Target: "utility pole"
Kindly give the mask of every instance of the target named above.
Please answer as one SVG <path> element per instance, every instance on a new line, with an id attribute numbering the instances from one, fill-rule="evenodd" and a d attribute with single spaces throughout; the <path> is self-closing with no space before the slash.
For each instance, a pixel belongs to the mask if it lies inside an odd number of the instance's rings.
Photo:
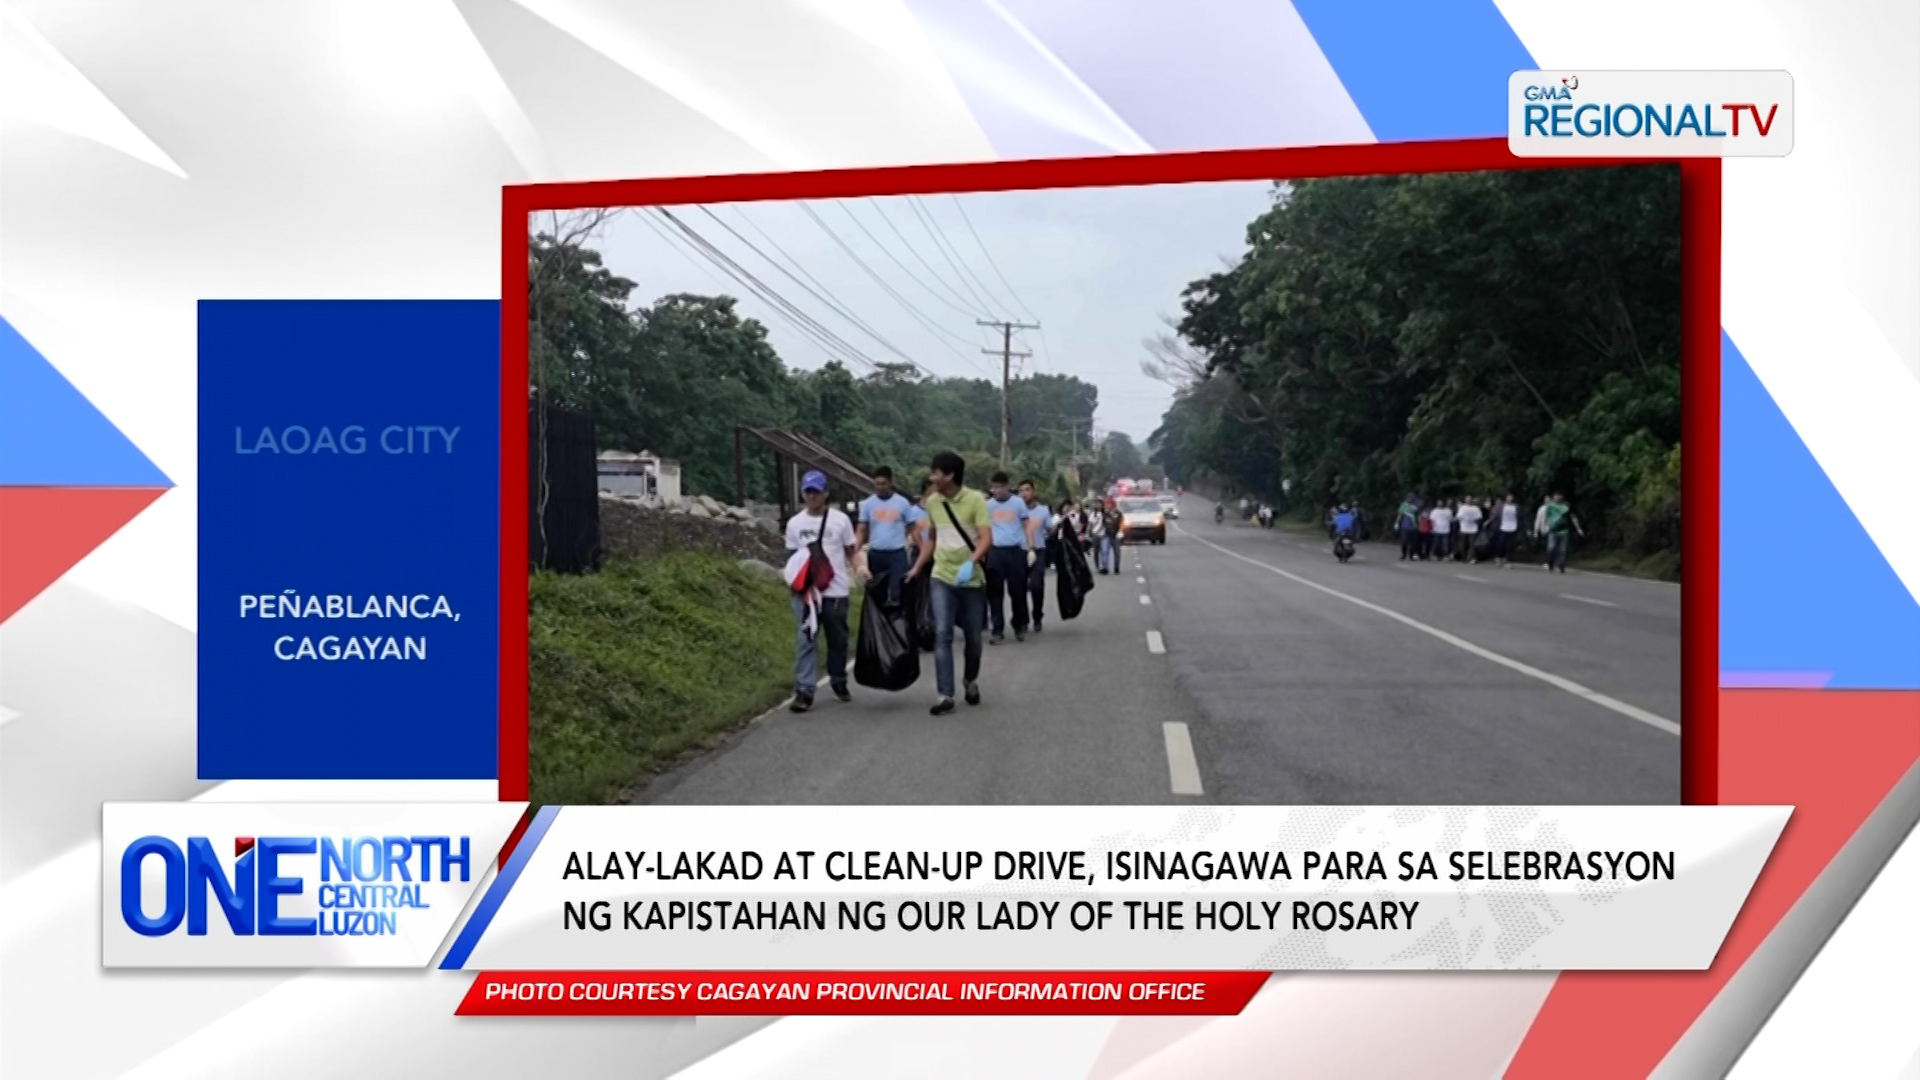
<path id="1" fill-rule="evenodd" d="M 999 355 L 1003 361 L 1003 368 L 1000 467 L 1006 469 L 1009 458 L 1009 429 L 1010 425 L 1009 396 L 1011 360 L 1016 357 L 1025 358 L 1032 356 L 1030 352 L 1015 352 L 1011 346 L 1011 335 L 1015 329 L 1039 329 L 1039 324 L 1028 324 L 1005 321 L 976 320 L 978 326 L 1002 329 L 1004 346 L 999 350 L 987 349 L 980 350 L 987 355 Z"/>

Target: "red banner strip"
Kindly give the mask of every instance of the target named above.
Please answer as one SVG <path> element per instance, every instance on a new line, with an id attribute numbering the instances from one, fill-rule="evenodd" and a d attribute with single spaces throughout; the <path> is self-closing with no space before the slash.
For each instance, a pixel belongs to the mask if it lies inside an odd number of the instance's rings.
<path id="1" fill-rule="evenodd" d="M 847 972 L 482 971 L 455 1012 L 464 1016 L 948 1015 L 1232 1015 L 1240 1013 L 1269 976 L 1261 971 L 1193 972 Z"/>

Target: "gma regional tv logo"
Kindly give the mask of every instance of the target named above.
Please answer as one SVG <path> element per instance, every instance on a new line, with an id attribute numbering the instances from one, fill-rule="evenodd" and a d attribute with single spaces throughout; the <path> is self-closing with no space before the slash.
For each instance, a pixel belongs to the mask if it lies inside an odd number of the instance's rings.
<path id="1" fill-rule="evenodd" d="M 181 842 L 164 835 L 145 835 L 124 846 L 119 875 L 119 915 L 129 930 L 146 938 L 183 933 L 203 938 L 219 923 L 234 937 L 368 937 L 400 934 L 403 918 L 433 909 L 425 891 L 433 882 L 471 882 L 473 846 L 471 836 L 241 836 L 218 840 L 205 836 L 188 836 Z M 157 887 L 150 886 L 154 866 L 159 870 Z"/>
<path id="2" fill-rule="evenodd" d="M 1704 72 L 1520 71 L 1509 76 L 1509 149 L 1518 157 L 1695 157 L 1786 156 L 1793 148 L 1793 82 L 1785 71 Z"/>

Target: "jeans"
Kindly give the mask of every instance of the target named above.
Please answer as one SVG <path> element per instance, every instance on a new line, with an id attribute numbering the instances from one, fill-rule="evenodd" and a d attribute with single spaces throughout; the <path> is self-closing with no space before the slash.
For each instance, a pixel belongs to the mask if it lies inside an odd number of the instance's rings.
<path id="1" fill-rule="evenodd" d="M 935 579 L 930 584 L 930 601 L 935 631 L 934 659 L 937 691 L 942 698 L 952 698 L 954 694 L 953 635 L 957 624 L 964 636 L 964 678 L 967 683 L 977 682 L 982 658 L 982 632 L 986 603 L 985 589 L 981 587 L 956 587 Z"/>
<path id="2" fill-rule="evenodd" d="M 872 576 L 868 588 L 873 591 L 880 602 L 889 607 L 896 607 L 900 604 L 902 586 L 906 572 L 911 564 L 906 549 L 885 550 L 868 548 L 867 564 Z"/>
<path id="3" fill-rule="evenodd" d="M 1029 623 L 1026 553 L 1024 547 L 990 547 L 986 561 L 988 602 L 991 628 L 994 637 L 1004 636 L 1006 624 L 1006 602 L 1010 597 L 1013 610 L 1013 626 L 1017 632 L 1024 632 Z"/>
<path id="4" fill-rule="evenodd" d="M 806 599 L 795 595 L 790 601 L 796 624 L 796 650 L 794 672 L 794 687 L 797 694 L 811 696 L 817 688 L 817 637 L 823 633 L 827 640 L 827 670 L 829 679 L 834 686 L 844 685 L 847 679 L 848 629 L 849 597 L 823 598 L 820 603 L 819 625 L 815 635 L 805 633 Z"/>
<path id="5" fill-rule="evenodd" d="M 1420 535 L 1414 527 L 1403 525 L 1401 529 L 1401 559 L 1413 558 L 1419 554 Z"/>
<path id="6" fill-rule="evenodd" d="M 1046 574 L 1052 552 L 1049 548 L 1036 551 L 1033 565 L 1028 568 L 1026 583 L 1030 596 L 1029 607 L 1033 626 L 1039 626 L 1044 616 L 1047 578 Z"/>
<path id="7" fill-rule="evenodd" d="M 1548 565 L 1550 569 L 1565 571 L 1570 535 L 1566 532 L 1549 532 L 1547 539 Z"/>
<path id="8" fill-rule="evenodd" d="M 1112 558 L 1113 548 L 1111 537 L 1104 534 L 1096 538 L 1096 570 L 1105 571 L 1111 566 L 1117 571 L 1117 559 Z"/>
<path id="9" fill-rule="evenodd" d="M 1518 531 L 1503 530 L 1495 531 L 1493 538 L 1493 555 L 1504 563 L 1510 558 Z"/>

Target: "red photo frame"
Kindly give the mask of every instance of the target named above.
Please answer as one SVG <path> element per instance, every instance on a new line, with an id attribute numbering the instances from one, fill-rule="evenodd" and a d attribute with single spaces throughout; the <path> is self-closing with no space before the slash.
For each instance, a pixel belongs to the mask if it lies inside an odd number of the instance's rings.
<path id="1" fill-rule="evenodd" d="M 1287 149 L 1261 149 L 511 186 L 502 189 L 500 562 L 498 788 L 501 801 L 526 801 L 529 792 L 528 535 L 522 514 L 528 495 L 527 420 L 527 218 L 532 212 L 619 206 L 675 205 L 1353 176 L 1678 163 L 1681 177 L 1681 287 L 1682 445 L 1688 447 L 1682 475 L 1682 512 L 1688 524 L 1682 537 L 1681 802 L 1706 805 L 1718 802 L 1718 610 L 1720 390 L 1721 165 L 1719 158 L 1661 159 L 1523 158 L 1512 155 L 1504 138 Z"/>

